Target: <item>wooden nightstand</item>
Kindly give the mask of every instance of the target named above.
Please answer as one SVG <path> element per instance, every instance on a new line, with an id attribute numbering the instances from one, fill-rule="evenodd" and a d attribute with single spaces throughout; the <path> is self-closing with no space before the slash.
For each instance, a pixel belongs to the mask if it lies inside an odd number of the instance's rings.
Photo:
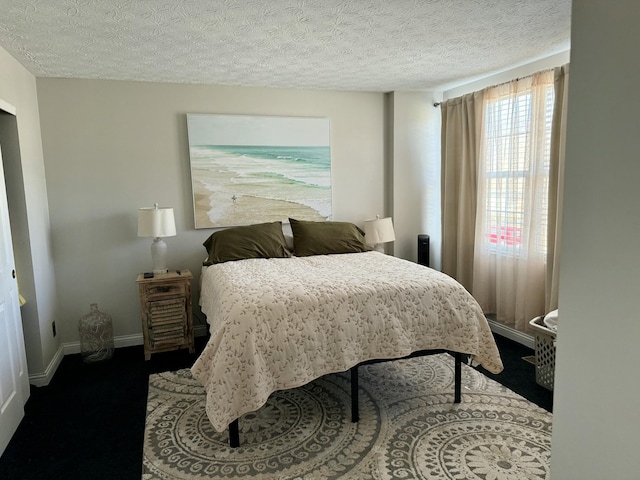
<path id="1" fill-rule="evenodd" d="M 137 278 L 139 289 L 141 309 L 142 330 L 144 339 L 144 348 L 145 360 L 149 360 L 152 353 L 160 352 L 184 348 L 189 348 L 190 353 L 194 353 L 194 339 L 192 319 L 192 308 L 191 281 L 193 277 L 189 270 L 179 270 L 161 274 L 157 274 L 152 278 L 144 278 L 144 274 L 139 274 Z"/>

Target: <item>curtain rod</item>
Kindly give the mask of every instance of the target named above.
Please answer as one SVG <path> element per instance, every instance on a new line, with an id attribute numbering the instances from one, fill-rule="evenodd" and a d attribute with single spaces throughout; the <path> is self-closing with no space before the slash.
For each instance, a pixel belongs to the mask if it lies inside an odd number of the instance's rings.
<path id="1" fill-rule="evenodd" d="M 512 83 L 532 77 L 538 74 L 544 73 L 555 70 L 555 68 L 548 68 L 537 72 L 510 80 L 505 81 L 497 84 L 486 87 L 482 90 L 490 88 L 493 88 Z M 439 107 L 442 102 L 437 102 L 433 103 L 433 107 Z"/>

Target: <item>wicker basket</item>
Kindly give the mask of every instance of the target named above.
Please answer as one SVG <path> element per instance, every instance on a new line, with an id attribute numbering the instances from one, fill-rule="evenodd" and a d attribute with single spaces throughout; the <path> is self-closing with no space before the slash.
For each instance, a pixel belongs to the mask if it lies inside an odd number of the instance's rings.
<path id="1" fill-rule="evenodd" d="M 543 322 L 543 317 L 536 317 L 529 322 L 535 333 L 536 374 L 536 383 L 549 390 L 553 390 L 554 382 L 556 347 L 556 333 L 545 326 Z"/>

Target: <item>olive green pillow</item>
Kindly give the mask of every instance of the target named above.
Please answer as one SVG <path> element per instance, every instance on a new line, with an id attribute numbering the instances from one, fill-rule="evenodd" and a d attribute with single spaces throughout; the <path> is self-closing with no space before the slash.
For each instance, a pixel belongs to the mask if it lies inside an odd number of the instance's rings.
<path id="1" fill-rule="evenodd" d="M 363 252 L 373 250 L 366 242 L 363 231 L 354 224 L 347 222 L 325 222 L 303 221 L 289 218 L 294 240 L 294 255 L 299 256 L 304 256 L 330 254 L 353 253 Z"/>
<path id="2" fill-rule="evenodd" d="M 202 264 L 206 266 L 218 263 L 253 258 L 287 258 L 292 255 L 287 248 L 282 228 L 282 221 L 228 228 L 213 233 L 203 244 L 208 253 L 208 259 Z"/>

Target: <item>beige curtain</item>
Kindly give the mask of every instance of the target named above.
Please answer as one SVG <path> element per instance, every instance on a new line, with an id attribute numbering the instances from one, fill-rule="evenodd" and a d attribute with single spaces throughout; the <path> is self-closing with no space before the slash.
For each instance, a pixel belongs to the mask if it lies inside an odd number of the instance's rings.
<path id="1" fill-rule="evenodd" d="M 562 199 L 567 103 L 568 65 L 442 102 L 442 270 L 455 278 L 471 292 L 487 314 L 494 314 L 499 322 L 522 331 L 529 330 L 528 320 L 557 308 L 560 258 Z"/>
<path id="2" fill-rule="evenodd" d="M 550 118 L 545 114 L 547 105 L 553 97 L 553 71 L 547 71 L 509 83 L 486 89 L 484 97 L 487 119 L 480 146 L 481 167 L 478 177 L 478 209 L 476 219 L 474 266 L 472 293 L 485 312 L 495 314 L 497 321 L 523 331 L 527 330 L 529 320 L 545 313 L 546 247 L 547 232 L 541 217 L 546 215 L 549 176 Z"/>
<path id="3" fill-rule="evenodd" d="M 549 209 L 547 251 L 547 264 L 545 298 L 545 313 L 558 308 L 560 261 L 561 228 L 562 224 L 565 153 L 565 148 L 569 75 L 569 64 L 554 69 L 554 90 L 555 94 L 552 135 L 551 140 L 549 182 Z"/>
<path id="4" fill-rule="evenodd" d="M 442 126 L 441 134 L 442 182 L 441 187 L 442 209 L 442 271 L 455 278 L 469 290 L 471 290 L 473 275 L 474 237 L 476 217 L 477 193 L 477 168 L 479 156 L 479 141 L 482 128 L 483 111 L 482 102 L 483 91 L 445 101 L 441 104 Z"/>

